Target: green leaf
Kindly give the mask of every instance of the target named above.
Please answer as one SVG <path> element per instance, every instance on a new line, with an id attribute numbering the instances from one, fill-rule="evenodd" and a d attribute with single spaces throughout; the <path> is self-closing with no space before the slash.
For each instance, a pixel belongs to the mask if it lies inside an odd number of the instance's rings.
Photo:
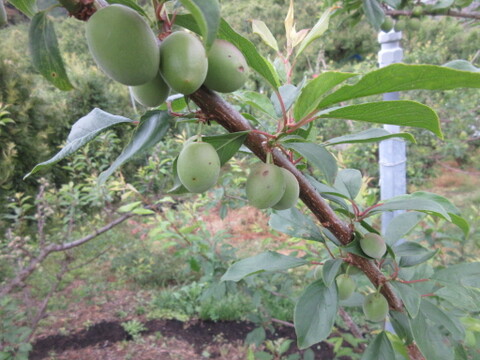
<path id="1" fill-rule="evenodd" d="M 334 184 L 335 188 L 339 189 L 343 194 L 348 194 L 349 198 L 353 200 L 358 194 L 361 188 L 362 184 L 362 175 L 360 171 L 355 169 L 344 169 L 339 171 Z"/>
<path id="2" fill-rule="evenodd" d="M 304 214 L 293 206 L 292 208 L 285 210 L 275 210 L 273 211 L 269 221 L 269 226 L 275 230 L 286 234 L 293 237 L 322 242 L 326 242 L 321 231 L 311 218 Z"/>
<path id="3" fill-rule="evenodd" d="M 322 268 L 322 276 L 324 283 L 326 287 L 330 287 L 335 279 L 342 264 L 343 264 L 343 260 L 341 259 L 328 259 L 324 264 Z"/>
<path id="4" fill-rule="evenodd" d="M 433 257 L 437 254 L 439 250 L 434 250 L 430 251 L 417 243 L 411 242 L 404 242 L 392 248 L 396 256 L 401 256 L 399 263 L 399 267 L 409 267 L 417 265 L 427 261 Z"/>
<path id="5" fill-rule="evenodd" d="M 254 34 L 258 34 L 266 44 L 272 48 L 277 52 L 279 51 L 278 44 L 276 40 L 271 32 L 267 26 L 263 21 L 254 19 L 253 21 L 252 19 L 252 30 Z"/>
<path id="6" fill-rule="evenodd" d="M 420 311 L 425 315 L 425 317 L 439 326 L 443 326 L 452 336 L 456 341 L 462 341 L 465 337 L 465 329 L 462 323 L 452 314 L 448 314 L 443 310 L 436 305 L 426 299 L 422 299 L 420 307 Z"/>
<path id="7" fill-rule="evenodd" d="M 418 89 L 431 90 L 447 90 L 459 88 L 480 88 L 480 73 L 456 70 L 451 68 L 432 65 L 419 65 L 393 64 L 368 73 L 363 76 L 356 84 L 343 86 L 339 89 L 323 99 L 317 108 L 321 109 L 333 104 L 352 99 L 398 91 L 405 91 Z"/>
<path id="8" fill-rule="evenodd" d="M 398 312 L 391 310 L 389 311 L 390 319 L 391 323 L 397 335 L 407 344 L 413 342 L 413 336 L 410 323 L 408 316 L 405 312 Z"/>
<path id="9" fill-rule="evenodd" d="M 294 316 L 295 331 L 297 336 L 298 348 L 305 349 L 327 338 L 331 332 L 333 327 L 335 318 L 338 310 L 338 297 L 335 284 L 327 288 L 321 279 L 308 286 L 299 299 L 295 307 Z"/>
<path id="10" fill-rule="evenodd" d="M 278 75 L 270 62 L 259 54 L 254 44 L 233 30 L 227 22 L 223 19 L 221 19 L 220 25 L 217 36 L 230 42 L 238 48 L 244 55 L 249 66 L 265 79 L 273 88 L 278 89 L 280 83 Z M 186 28 L 197 33 L 201 32 L 193 19 L 190 15 L 177 15 L 175 22 L 178 25 Z"/>
<path id="11" fill-rule="evenodd" d="M 415 138 L 411 134 L 407 133 L 391 133 L 385 129 L 379 128 L 370 128 L 370 129 L 354 134 L 345 135 L 327 140 L 324 144 L 325 146 L 341 144 L 346 143 L 364 143 L 377 142 L 391 138 L 399 137 L 416 144 Z"/>
<path id="12" fill-rule="evenodd" d="M 307 264 L 307 260 L 285 255 L 271 251 L 267 251 L 252 257 L 246 258 L 239 261 L 230 266 L 226 273 L 222 276 L 221 281 L 233 281 L 237 282 L 246 277 L 255 274 L 267 271 L 282 271 Z"/>
<path id="13" fill-rule="evenodd" d="M 217 37 L 217 32 L 219 28 L 221 18 L 220 17 L 220 6 L 218 0 L 180 0 L 184 7 L 191 13 L 197 24 L 203 39 L 207 52 Z"/>
<path id="14" fill-rule="evenodd" d="M 297 152 L 302 156 L 309 162 L 320 170 L 328 183 L 332 184 L 335 180 L 337 173 L 338 169 L 336 160 L 330 152 L 328 151 L 321 145 L 313 143 L 285 143 L 284 146 L 289 148 Z"/>
<path id="15" fill-rule="evenodd" d="M 476 72 L 480 72 L 480 68 L 478 68 L 474 66 L 469 62 L 464 60 L 453 60 L 443 65 L 444 67 L 448 67 L 459 70 L 463 71 Z"/>
<path id="16" fill-rule="evenodd" d="M 85 145 L 103 132 L 115 125 L 122 123 L 132 123 L 130 119 L 120 116 L 113 115 L 96 108 L 88 114 L 77 121 L 72 127 L 67 139 L 66 145 L 52 158 L 35 166 L 29 174 L 25 175 L 24 179 L 33 174 L 56 163 L 61 160 L 70 155 Z"/>
<path id="17" fill-rule="evenodd" d="M 363 0 L 363 8 L 368 21 L 377 30 L 379 30 L 381 26 L 385 19 L 385 14 L 382 8 L 377 0 Z"/>
<path id="18" fill-rule="evenodd" d="M 432 108 L 414 101 L 404 100 L 397 100 L 395 101 L 386 101 L 365 103 L 363 104 L 351 105 L 324 111 L 318 115 L 319 118 L 329 118 L 346 119 L 381 124 L 388 124 L 404 126 L 410 126 L 429 130 L 438 136 L 443 139 L 443 135 L 440 128 L 440 124 L 438 116 Z"/>
<path id="19" fill-rule="evenodd" d="M 294 108 L 294 117 L 296 121 L 299 121 L 314 111 L 317 107 L 321 100 L 322 95 L 347 79 L 357 75 L 353 73 L 346 73 L 330 71 L 331 72 L 325 72 L 321 74 L 316 78 L 307 83 L 307 85 L 303 87 Z"/>
<path id="20" fill-rule="evenodd" d="M 392 246 L 406 235 L 426 216 L 424 213 L 415 212 L 406 212 L 398 215 L 393 218 L 388 225 L 384 235 L 384 238 L 387 243 Z"/>
<path id="21" fill-rule="evenodd" d="M 452 348 L 445 342 L 441 333 L 437 327 L 433 326 L 427 322 L 427 319 L 421 311 L 416 318 L 410 320 L 413 336 L 416 343 L 421 352 L 427 360 L 454 360 Z"/>
<path id="22" fill-rule="evenodd" d="M 438 270 L 435 273 L 432 278 L 443 283 L 460 284 L 464 286 L 469 286 L 473 287 L 480 288 L 480 262 L 472 262 L 470 263 L 464 263 L 460 264 L 452 265 L 444 269 Z"/>
<path id="23" fill-rule="evenodd" d="M 324 184 L 318 181 L 312 177 L 307 174 L 305 176 L 308 180 L 315 188 L 324 198 L 334 202 L 341 206 L 343 208 L 348 211 L 349 207 L 343 199 L 349 199 L 347 194 L 342 194 L 339 190 Z"/>
<path id="24" fill-rule="evenodd" d="M 73 89 L 73 87 L 69 80 L 65 70 L 64 65 L 58 46 L 57 38 L 53 24 L 49 19 L 46 11 L 42 11 L 35 14 L 31 22 L 29 29 L 29 46 L 33 64 L 36 69 L 51 83 L 59 89 L 65 91 Z"/>
<path id="25" fill-rule="evenodd" d="M 421 298 L 420 294 L 412 287 L 406 284 L 399 282 L 394 281 L 392 284 L 397 291 L 401 299 L 405 306 L 405 307 L 411 318 L 415 318 L 417 315 L 420 308 L 420 304 Z"/>
<path id="26" fill-rule="evenodd" d="M 264 94 L 252 91 L 239 91 L 232 94 L 237 98 L 243 103 L 251 106 L 261 111 L 273 119 L 277 119 L 275 109 L 270 99 Z"/>
<path id="27" fill-rule="evenodd" d="M 323 35 L 324 32 L 328 29 L 330 17 L 335 9 L 333 6 L 325 11 L 317 22 L 302 41 L 299 46 L 296 52 L 296 57 L 298 57 L 305 49 L 308 45 L 318 38 Z"/>
<path id="28" fill-rule="evenodd" d="M 414 210 L 427 213 L 433 215 L 443 218 L 450 221 L 451 219 L 446 210 L 440 205 L 436 202 L 431 200 L 410 195 L 403 195 L 392 198 L 386 201 L 373 209 L 369 212 L 369 216 L 377 213 L 386 211 L 405 210 Z"/>
<path id="29" fill-rule="evenodd" d="M 381 331 L 375 338 L 371 344 L 367 348 L 362 356 L 361 360 L 391 360 L 395 359 L 395 352 L 392 345 L 385 332 L 386 331 Z"/>
<path id="30" fill-rule="evenodd" d="M 279 93 L 282 99 L 283 104 L 285 108 L 285 111 L 288 111 L 297 97 L 299 93 L 297 87 L 291 84 L 287 84 L 279 87 Z M 281 104 L 277 94 L 273 93 L 271 96 L 271 101 L 274 107 L 276 115 L 279 117 L 281 117 L 283 113 Z"/>
<path id="31" fill-rule="evenodd" d="M 456 0 L 438 0 L 436 3 L 432 4 L 431 10 L 443 9 L 450 8 L 448 7 L 452 6 L 455 1 Z"/>
<path id="32" fill-rule="evenodd" d="M 179 178 L 177 169 L 177 165 L 178 155 L 174 160 L 172 166 L 172 175 L 174 184 L 173 184 L 172 188 L 167 191 L 168 193 L 173 194 L 182 194 L 190 192 L 184 187 Z"/>
<path id="33" fill-rule="evenodd" d="M 130 212 L 135 209 L 143 203 L 140 201 L 136 201 L 122 206 L 117 210 L 119 213 L 123 213 Z"/>
<path id="34" fill-rule="evenodd" d="M 143 152 L 158 143 L 166 133 L 170 127 L 170 121 L 171 117 L 167 111 L 161 111 L 155 110 L 153 111 L 149 111 L 143 115 L 137 128 L 131 140 L 114 162 L 110 166 L 110 167 L 99 175 L 98 182 L 99 184 L 103 184 L 110 175 L 118 168 L 134 156 Z"/>
<path id="35" fill-rule="evenodd" d="M 473 312 L 480 311 L 480 290 L 475 288 L 470 287 L 466 287 L 462 285 L 448 284 L 448 286 L 439 289 L 434 292 L 435 295 L 445 300 L 450 302 L 453 306 L 464 311 L 468 311 Z"/>
<path id="36" fill-rule="evenodd" d="M 8 2 L 28 17 L 31 18 L 34 16 L 37 11 L 36 0 L 8 0 Z"/>
<path id="37" fill-rule="evenodd" d="M 235 155 L 242 145 L 248 135 L 249 131 L 244 131 L 240 132 L 230 133 L 220 135 L 212 136 L 208 136 L 202 137 L 202 141 L 209 143 L 215 148 L 219 156 L 221 165 L 222 166 Z"/>
<path id="38" fill-rule="evenodd" d="M 460 212 L 458 209 L 451 201 L 444 197 L 433 193 L 423 191 L 419 191 L 412 194 L 411 193 L 412 197 L 418 197 L 423 199 L 427 199 L 435 202 L 442 206 L 448 213 L 451 219 L 451 222 L 461 229 L 466 237 L 468 236 L 470 231 L 470 227 L 468 223 L 464 218 L 460 216 Z"/>

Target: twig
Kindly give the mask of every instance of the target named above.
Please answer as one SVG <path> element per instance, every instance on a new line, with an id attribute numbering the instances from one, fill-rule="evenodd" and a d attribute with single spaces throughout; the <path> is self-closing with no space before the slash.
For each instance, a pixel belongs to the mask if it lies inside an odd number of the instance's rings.
<path id="1" fill-rule="evenodd" d="M 351 332 L 355 337 L 360 339 L 364 339 L 364 338 L 360 330 L 356 324 L 352 319 L 349 314 L 345 311 L 343 307 L 339 307 L 339 314 Z M 363 351 L 365 348 L 365 343 L 361 343 L 360 342 L 359 346 Z"/>
<path id="2" fill-rule="evenodd" d="M 293 323 L 278 319 L 274 318 L 271 318 L 271 321 L 275 323 L 281 324 L 285 326 L 292 327 L 294 327 L 294 324 Z"/>

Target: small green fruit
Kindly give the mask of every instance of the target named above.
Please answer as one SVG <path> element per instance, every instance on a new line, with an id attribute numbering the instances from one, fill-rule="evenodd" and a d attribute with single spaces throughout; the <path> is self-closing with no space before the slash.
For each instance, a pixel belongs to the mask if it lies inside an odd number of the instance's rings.
<path id="1" fill-rule="evenodd" d="M 385 242 L 383 238 L 377 234 L 373 233 L 367 233 L 364 237 L 360 239 L 360 246 L 363 252 L 370 257 L 378 259 L 382 258 L 386 251 L 386 246 Z"/>
<path id="2" fill-rule="evenodd" d="M 201 193 L 211 188 L 216 184 L 220 171 L 220 159 L 215 149 L 211 144 L 203 142 L 192 142 L 183 147 L 177 159 L 177 173 L 182 184 L 192 193 Z"/>
<path id="3" fill-rule="evenodd" d="M 389 310 L 389 306 L 387 301 L 383 295 L 379 293 L 373 293 L 366 296 L 364 300 L 363 307 L 363 311 L 367 320 L 374 322 L 379 322 L 384 320 Z"/>
<path id="4" fill-rule="evenodd" d="M 393 28 L 394 24 L 392 18 L 390 17 L 385 17 L 385 19 L 381 26 L 380 27 L 383 32 L 390 32 Z"/>
<path id="5" fill-rule="evenodd" d="M 172 89 L 181 94 L 188 95 L 198 90 L 206 78 L 208 67 L 207 55 L 202 43 L 196 36 L 186 32 L 180 31 L 171 34 L 164 40 L 160 46 L 160 72 L 166 82 Z"/>
<path id="6" fill-rule="evenodd" d="M 208 54 L 208 70 L 205 82 L 206 87 L 219 92 L 226 93 L 232 92 L 242 87 L 247 78 L 248 65 L 242 53 L 232 44 L 225 40 L 217 39 L 212 46 Z"/>
<path id="7" fill-rule="evenodd" d="M 412 16 L 417 17 L 421 16 L 423 14 L 423 10 L 424 11 L 422 6 L 420 5 L 416 6 L 415 6 L 412 11 Z"/>
<path id="8" fill-rule="evenodd" d="M 98 66 L 112 79 L 125 85 L 134 86 L 145 84 L 153 79 L 157 75 L 160 60 L 159 47 L 155 35 L 143 18 L 137 12 L 126 6 L 113 4 L 96 11 L 86 24 L 86 37 L 89 49 Z"/>
<path id="9" fill-rule="evenodd" d="M 420 29 L 421 27 L 421 20 L 417 18 L 410 18 L 407 23 L 407 27 L 409 30 L 416 31 Z"/>
<path id="10" fill-rule="evenodd" d="M 255 165 L 252 169 L 247 179 L 246 186 L 246 195 L 251 205 L 259 209 L 263 209 L 271 207 L 279 202 L 285 191 L 286 184 L 285 183 L 285 178 L 281 169 L 281 168 L 275 165 L 271 164 L 260 163 Z"/>
<path id="11" fill-rule="evenodd" d="M 350 276 L 346 274 L 341 274 L 343 275 L 339 275 L 336 279 L 336 281 L 338 292 L 338 298 L 341 300 L 345 300 L 351 297 L 354 292 L 356 287 L 356 283 L 355 282 Z"/>
<path id="12" fill-rule="evenodd" d="M 154 107 L 158 106 L 164 102 L 167 98 L 170 90 L 168 86 L 163 79 L 159 73 L 158 73 L 156 77 L 152 80 L 142 85 L 131 87 L 132 93 L 135 99 L 141 104 L 148 107 Z"/>
<path id="13" fill-rule="evenodd" d="M 394 30 L 398 32 L 404 30 L 406 26 L 406 20 L 404 19 L 400 19 L 398 20 L 397 20 L 394 26 Z"/>
<path id="14" fill-rule="evenodd" d="M 299 187 L 298 181 L 294 175 L 289 171 L 283 168 L 280 168 L 282 172 L 285 179 L 285 191 L 281 199 L 271 208 L 278 210 L 283 210 L 288 209 L 296 205 L 297 201 L 298 201 L 300 188 Z"/>

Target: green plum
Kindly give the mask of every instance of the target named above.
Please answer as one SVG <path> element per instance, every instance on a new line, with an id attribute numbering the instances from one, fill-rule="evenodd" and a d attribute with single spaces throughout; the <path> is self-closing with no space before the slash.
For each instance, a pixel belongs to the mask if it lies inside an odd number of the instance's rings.
<path id="1" fill-rule="evenodd" d="M 375 233 L 367 233 L 364 237 L 360 239 L 360 246 L 363 252 L 370 257 L 378 259 L 382 258 L 385 253 L 387 249 L 384 239 L 379 235 Z"/>
<path id="2" fill-rule="evenodd" d="M 298 181 L 294 175 L 289 171 L 283 168 L 280 168 L 284 176 L 285 180 L 285 192 L 281 198 L 276 204 L 272 206 L 273 209 L 278 210 L 283 210 L 288 209 L 296 205 L 299 197 L 299 192 L 300 190 Z"/>
<path id="3" fill-rule="evenodd" d="M 385 297 L 380 293 L 373 293 L 366 296 L 364 300 L 363 307 L 363 311 L 367 320 L 374 322 L 379 322 L 384 320 L 389 310 L 389 306 L 387 301 Z"/>
<path id="4" fill-rule="evenodd" d="M 345 274 L 340 274 L 342 275 L 337 276 L 336 281 L 338 293 L 338 298 L 341 300 L 345 300 L 351 297 L 354 292 L 356 288 L 356 283 L 349 275 Z"/>
<path id="5" fill-rule="evenodd" d="M 124 5 L 114 4 L 97 10 L 90 18 L 86 25 L 86 37 L 89 49 L 98 66 L 112 79 L 125 85 L 134 86 L 145 84 L 155 78 L 158 72 L 160 59 L 159 46 L 155 35 L 146 22 L 136 11 Z"/>
<path id="6" fill-rule="evenodd" d="M 141 104 L 148 107 L 156 107 L 162 104 L 167 98 L 169 94 L 170 89 L 163 79 L 159 73 L 158 73 L 156 77 L 152 80 L 142 85 L 135 86 L 130 88 L 135 99 Z"/>
<path id="7" fill-rule="evenodd" d="M 285 177 L 280 167 L 273 164 L 259 163 L 252 168 L 246 183 L 246 195 L 251 205 L 259 209 L 265 209 L 273 206 L 279 202 L 285 191 L 286 186 Z"/>

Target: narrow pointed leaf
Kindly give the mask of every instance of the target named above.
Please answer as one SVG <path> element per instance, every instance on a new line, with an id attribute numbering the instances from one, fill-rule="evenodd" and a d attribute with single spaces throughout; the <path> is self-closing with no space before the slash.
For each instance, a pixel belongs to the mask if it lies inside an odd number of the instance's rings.
<path id="1" fill-rule="evenodd" d="M 321 118 L 332 118 L 353 120 L 381 124 L 388 124 L 404 126 L 410 126 L 425 129 L 431 131 L 438 136 L 443 139 L 443 135 L 440 128 L 440 122 L 437 114 L 429 107 L 414 101 L 401 100 L 389 101 L 373 102 L 355 105 L 351 105 L 333 109 L 322 112 L 319 116 Z"/>
<path id="2" fill-rule="evenodd" d="M 131 140 L 121 153 L 108 169 L 101 173 L 98 179 L 99 184 L 103 184 L 111 174 L 123 164 L 136 155 L 142 153 L 159 142 L 169 129 L 171 116 L 165 111 L 158 111 L 156 110 L 147 112 L 141 119 L 139 124 Z"/>
<path id="3" fill-rule="evenodd" d="M 33 64 L 36 69 L 51 83 L 59 89 L 65 91 L 73 89 L 73 87 L 69 80 L 65 70 L 63 61 L 58 47 L 58 43 L 54 27 L 52 22 L 48 17 L 46 11 L 42 11 L 35 14 L 31 22 L 29 30 L 29 46 Z"/>
<path id="4" fill-rule="evenodd" d="M 464 286 L 469 286 L 473 287 L 480 288 L 480 262 L 473 262 L 471 263 L 466 263 L 453 265 L 441 270 L 437 270 L 433 276 L 433 279 L 446 283 L 455 284 L 460 284 Z"/>
<path id="5" fill-rule="evenodd" d="M 411 134 L 407 133 L 391 133 L 385 129 L 379 128 L 372 128 L 367 130 L 354 134 L 345 135 L 327 140 L 327 141 L 323 144 L 327 146 L 331 145 L 335 145 L 347 143 L 362 143 L 379 142 L 386 139 L 398 137 L 416 144 L 415 138 Z"/>
<path id="6" fill-rule="evenodd" d="M 411 286 L 398 282 L 392 282 L 393 287 L 396 289 L 401 299 L 405 306 L 405 307 L 411 318 L 415 318 L 417 315 L 420 308 L 421 297 L 419 293 Z"/>
<path id="7" fill-rule="evenodd" d="M 279 210 L 273 211 L 268 224 L 275 230 L 286 234 L 290 236 L 314 241 L 325 242 L 324 236 L 318 226 L 314 223 L 312 219 L 294 207 L 286 210 Z"/>
<path id="8" fill-rule="evenodd" d="M 280 85 L 278 75 L 270 62 L 259 54 L 254 44 L 231 28 L 229 24 L 223 19 L 221 19 L 219 28 L 217 34 L 218 38 L 224 39 L 230 42 L 238 48 L 243 53 L 250 68 L 254 70 L 266 80 L 273 88 L 277 89 Z M 200 29 L 193 19 L 191 15 L 187 14 L 188 15 L 177 15 L 175 22 L 178 25 L 186 28 L 197 33 L 200 33 Z"/>
<path id="9" fill-rule="evenodd" d="M 264 22 L 260 20 L 252 20 L 252 29 L 253 33 L 258 34 L 266 44 L 278 52 L 279 51 L 278 44 L 272 33 Z"/>
<path id="10" fill-rule="evenodd" d="M 233 94 L 237 98 L 242 102 L 251 106 L 259 110 L 273 119 L 277 119 L 275 109 L 270 99 L 264 94 L 252 91 L 239 91 Z"/>
<path id="11" fill-rule="evenodd" d="M 430 320 L 435 323 L 439 326 L 443 326 L 452 336 L 456 341 L 462 341 L 465 337 L 465 329 L 463 325 L 456 317 L 451 314 L 447 313 L 439 307 L 426 299 L 422 299 L 420 309 L 423 314 Z"/>
<path id="12" fill-rule="evenodd" d="M 443 65 L 444 67 L 448 67 L 459 70 L 473 72 L 480 72 L 480 68 L 478 68 L 474 66 L 469 62 L 464 60 L 453 60 Z"/>
<path id="13" fill-rule="evenodd" d="M 249 131 L 244 131 L 240 132 L 230 133 L 220 135 L 212 136 L 208 136 L 202 137 L 202 141 L 209 143 L 215 148 L 219 156 L 221 165 L 222 166 L 236 154 L 242 145 L 248 135 Z"/>
<path id="14" fill-rule="evenodd" d="M 8 2 L 28 17 L 31 18 L 34 16 L 37 11 L 36 1 L 34 0 L 9 0 Z"/>
<path id="15" fill-rule="evenodd" d="M 333 184 L 337 174 L 338 168 L 336 160 L 330 152 L 326 150 L 323 146 L 313 143 L 285 143 L 284 146 L 294 150 L 304 157 L 306 160 L 321 171 L 328 183 Z"/>
<path id="16" fill-rule="evenodd" d="M 347 100 L 397 91 L 404 91 L 420 89 L 431 90 L 447 90 L 459 88 L 480 88 L 480 72 L 475 72 L 463 71 L 447 67 L 432 65 L 419 65 L 393 64 L 365 74 L 357 83 L 350 85 L 346 85 L 324 98 L 317 107 L 319 109 Z"/>
<path id="17" fill-rule="evenodd" d="M 307 260 L 302 259 L 290 256 L 283 255 L 279 253 L 271 251 L 268 251 L 248 258 L 243 259 L 233 264 L 222 277 L 220 281 L 239 281 L 245 277 L 251 275 L 267 271 L 281 271 L 307 264 Z"/>
<path id="18" fill-rule="evenodd" d="M 348 194 L 348 197 L 353 200 L 358 194 L 360 190 L 362 183 L 362 175 L 360 171 L 355 169 L 344 169 L 339 171 L 336 178 L 334 186 L 342 192 Z"/>
<path id="19" fill-rule="evenodd" d="M 82 147 L 95 138 L 100 134 L 113 126 L 122 123 L 130 123 L 133 121 L 124 117 L 110 114 L 99 109 L 94 109 L 88 114 L 80 119 L 73 125 L 68 137 L 65 145 L 55 156 L 50 159 L 35 166 L 29 174 L 25 175 L 25 178 L 41 170 L 50 166 L 67 157 Z"/>
<path id="20" fill-rule="evenodd" d="M 323 35 L 324 32 L 328 29 L 330 17 L 335 9 L 333 6 L 325 11 L 315 25 L 300 44 L 296 52 L 296 57 L 298 57 L 305 49 L 308 45 L 318 38 Z"/>
<path id="21" fill-rule="evenodd" d="M 292 30 L 294 30 L 294 1 L 290 0 L 290 3 L 288 11 L 285 20 L 284 19 L 285 30 L 287 41 L 287 47 L 291 49 L 292 43 Z"/>
<path id="22" fill-rule="evenodd" d="M 401 239 L 406 235 L 426 216 L 424 213 L 414 212 L 413 211 L 400 214 L 394 217 L 389 223 L 385 232 L 384 237 L 385 241 L 391 246 Z"/>
<path id="23" fill-rule="evenodd" d="M 220 6 L 218 0 L 180 0 L 184 7 L 187 8 L 194 18 L 198 26 L 207 50 L 209 49 L 215 40 L 220 23 Z"/>
<path id="24" fill-rule="evenodd" d="M 336 277 L 343 262 L 343 260 L 341 259 L 328 259 L 324 264 L 322 268 L 322 276 L 325 286 L 329 287 L 332 284 Z"/>
<path id="25" fill-rule="evenodd" d="M 303 87 L 294 108 L 294 117 L 296 121 L 299 121 L 315 110 L 320 102 L 322 97 L 325 93 L 344 81 L 349 78 L 358 75 L 353 73 L 346 73 L 330 71 L 331 72 L 324 72 L 314 79 L 307 83 L 307 85 Z"/>
<path id="26" fill-rule="evenodd" d="M 299 93 L 297 87 L 291 84 L 287 84 L 280 87 L 278 92 L 281 98 L 286 111 L 288 111 L 296 99 Z M 274 107 L 276 115 L 279 117 L 283 115 L 282 106 L 278 97 L 277 93 L 273 93 L 270 99 Z"/>
<path id="27" fill-rule="evenodd" d="M 363 0 L 363 8 L 366 16 L 370 24 L 374 26 L 376 30 L 379 30 L 381 26 L 385 19 L 385 14 L 382 8 L 377 0 Z"/>
<path id="28" fill-rule="evenodd" d="M 362 356 L 361 360 L 391 360 L 395 359 L 395 352 L 392 345 L 385 332 L 383 331 L 378 334 L 365 351 Z"/>
<path id="29" fill-rule="evenodd" d="M 321 279 L 308 286 L 304 292 L 300 297 L 295 307 L 294 314 L 294 323 L 298 346 L 301 349 L 305 349 L 327 338 L 330 334 L 332 330 L 338 309 L 338 297 L 335 283 L 327 288 Z"/>

